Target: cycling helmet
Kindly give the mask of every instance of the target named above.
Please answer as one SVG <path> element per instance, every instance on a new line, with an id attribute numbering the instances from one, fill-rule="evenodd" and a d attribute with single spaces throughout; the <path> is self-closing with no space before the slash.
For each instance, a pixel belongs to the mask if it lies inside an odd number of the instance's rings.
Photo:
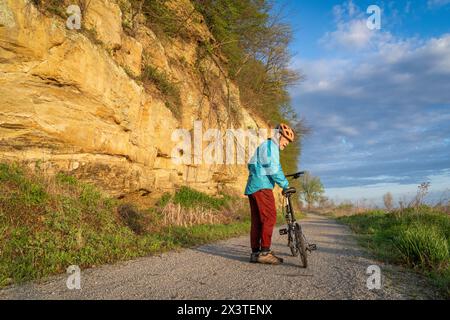
<path id="1" fill-rule="evenodd" d="M 279 123 L 281 124 L 277 125 L 276 130 L 277 128 L 282 136 L 283 136 L 291 142 L 295 141 L 294 140 L 294 137 L 295 135 L 293 130 L 287 125 L 283 123 Z"/>

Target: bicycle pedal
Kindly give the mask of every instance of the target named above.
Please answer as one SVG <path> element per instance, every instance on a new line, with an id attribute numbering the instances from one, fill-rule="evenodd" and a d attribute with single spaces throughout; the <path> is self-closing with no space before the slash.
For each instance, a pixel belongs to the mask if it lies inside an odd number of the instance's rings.
<path id="1" fill-rule="evenodd" d="M 288 232 L 289 231 L 285 228 L 281 229 L 279 231 L 280 236 L 281 235 L 286 235 Z"/>
<path id="2" fill-rule="evenodd" d="M 308 244 L 308 249 L 309 251 L 313 251 L 317 250 L 317 248 L 316 244 Z"/>

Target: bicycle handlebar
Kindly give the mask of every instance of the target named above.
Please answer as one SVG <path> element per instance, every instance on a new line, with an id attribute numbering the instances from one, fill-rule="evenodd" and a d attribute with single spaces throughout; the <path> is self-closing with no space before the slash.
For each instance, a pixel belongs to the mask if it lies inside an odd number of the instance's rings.
<path id="1" fill-rule="evenodd" d="M 286 178 L 290 178 L 297 179 L 302 175 L 303 175 L 307 172 L 303 171 L 298 172 L 293 174 L 286 175 Z"/>

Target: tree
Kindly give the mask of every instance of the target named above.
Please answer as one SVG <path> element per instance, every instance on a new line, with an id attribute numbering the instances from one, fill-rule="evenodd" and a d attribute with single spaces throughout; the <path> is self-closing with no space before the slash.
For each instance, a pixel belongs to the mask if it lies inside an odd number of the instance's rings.
<path id="1" fill-rule="evenodd" d="M 321 196 L 324 192 L 324 188 L 321 182 L 319 177 L 312 176 L 310 173 L 306 173 L 300 180 L 300 185 L 303 199 L 307 202 L 308 206 L 308 211 L 314 203 L 319 200 Z"/>
<path id="2" fill-rule="evenodd" d="M 391 211 L 393 208 L 393 197 L 391 193 L 389 192 L 383 196 L 383 200 L 385 208 L 389 211 Z"/>
<path id="3" fill-rule="evenodd" d="M 298 118 L 292 106 L 288 88 L 302 79 L 302 75 L 290 67 L 291 54 L 289 48 L 293 33 L 290 26 L 282 20 L 283 8 L 274 5 L 274 1 L 268 0 L 192 0 L 195 6 L 205 19 L 206 24 L 214 37 L 213 41 L 207 44 L 210 50 L 225 67 L 229 77 L 237 83 L 240 93 L 240 101 L 242 105 L 263 118 L 273 127 L 280 122 L 288 123 L 296 131 L 297 139 L 287 147 L 281 156 L 281 163 L 286 173 L 296 172 L 301 148 L 301 139 L 308 131 L 304 121 Z M 292 186 L 299 187 L 298 182 L 294 181 Z M 225 56 L 225 61 L 220 59 Z"/>
<path id="4" fill-rule="evenodd" d="M 333 201 L 326 196 L 322 195 L 320 195 L 317 201 L 320 209 L 324 209 L 333 207 L 334 205 Z"/>

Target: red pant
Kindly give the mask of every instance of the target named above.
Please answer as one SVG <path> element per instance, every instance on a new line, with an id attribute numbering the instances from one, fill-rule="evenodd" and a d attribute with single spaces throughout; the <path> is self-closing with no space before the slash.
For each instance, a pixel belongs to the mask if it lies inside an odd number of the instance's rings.
<path id="1" fill-rule="evenodd" d="M 276 223 L 276 209 L 274 196 L 272 189 L 262 189 L 248 196 L 251 210 L 251 232 L 250 236 L 251 240 L 251 247 L 253 250 L 261 248 L 264 249 L 269 249 L 271 245 L 271 240 L 274 227 Z"/>

